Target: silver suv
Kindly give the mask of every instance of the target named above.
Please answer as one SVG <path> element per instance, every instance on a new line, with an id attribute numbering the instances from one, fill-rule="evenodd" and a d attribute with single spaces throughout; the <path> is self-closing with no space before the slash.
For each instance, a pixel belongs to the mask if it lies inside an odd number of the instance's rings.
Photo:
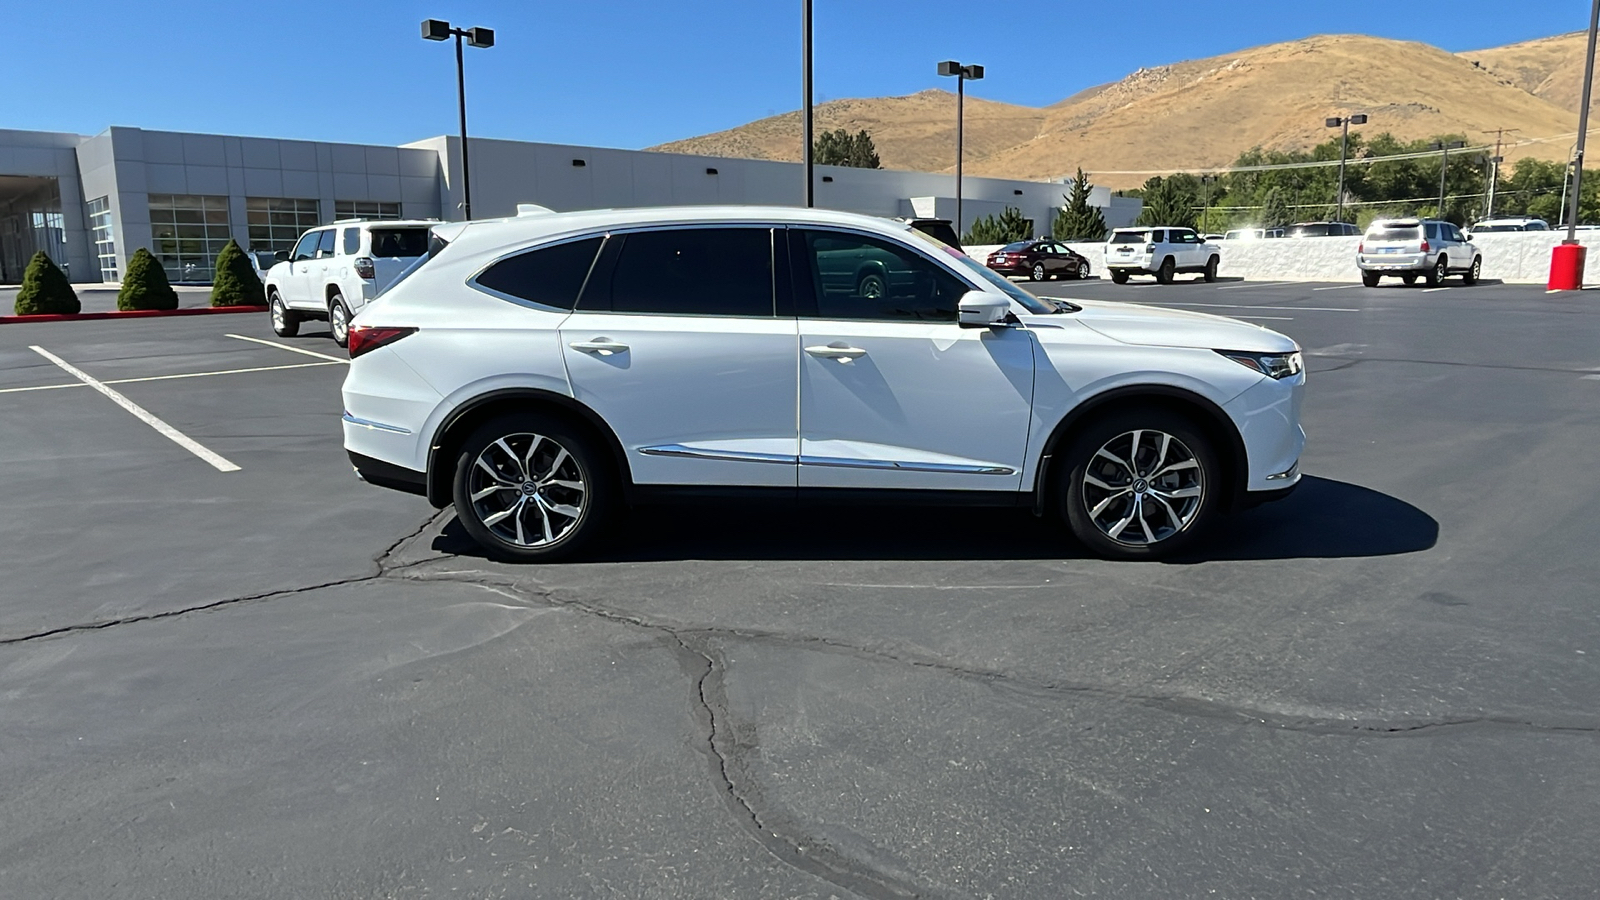
<path id="1" fill-rule="evenodd" d="M 1399 276 L 1407 286 L 1413 284 L 1421 275 L 1429 286 L 1438 286 L 1449 274 L 1461 274 L 1464 284 L 1471 285 L 1478 281 L 1482 265 L 1481 253 L 1455 225 L 1445 221 L 1430 219 L 1405 218 L 1375 220 L 1368 228 L 1358 248 L 1357 261 L 1365 287 L 1376 287 L 1383 275 Z"/>

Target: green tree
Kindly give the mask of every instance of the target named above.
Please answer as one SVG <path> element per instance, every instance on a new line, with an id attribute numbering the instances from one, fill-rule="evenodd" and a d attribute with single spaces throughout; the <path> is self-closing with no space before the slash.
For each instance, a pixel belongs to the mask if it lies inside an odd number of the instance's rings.
<path id="1" fill-rule="evenodd" d="M 1190 175 L 1175 175 L 1167 178 L 1156 176 L 1146 181 L 1141 190 L 1144 206 L 1138 221 L 1140 225 L 1194 227 L 1198 221 L 1196 208 L 1199 204 L 1196 188 L 1199 182 Z"/>
<path id="2" fill-rule="evenodd" d="M 81 310 L 81 304 L 63 271 L 41 250 L 33 255 L 24 272 L 22 283 L 15 300 L 15 314 L 20 315 L 61 314 L 78 314 Z"/>
<path id="3" fill-rule="evenodd" d="M 212 307 L 231 306 L 262 306 L 266 304 L 264 288 L 249 259 L 235 241 L 231 238 L 216 258 L 211 300 Z"/>
<path id="4" fill-rule="evenodd" d="M 992 215 L 983 217 L 975 221 L 971 230 L 962 240 L 964 245 L 1005 244 L 1030 239 L 1033 235 L 1033 221 L 1023 217 L 1020 209 L 1007 206 L 998 217 Z"/>
<path id="5" fill-rule="evenodd" d="M 833 131 L 823 132 L 814 143 L 813 156 L 815 164 L 876 169 L 882 166 L 870 134 L 864 129 L 853 135 L 841 127 Z"/>
<path id="6" fill-rule="evenodd" d="M 1283 189 L 1274 186 L 1266 192 L 1258 220 L 1258 227 L 1270 229 L 1284 226 L 1290 223 L 1291 214 L 1285 199 Z"/>
<path id="7" fill-rule="evenodd" d="M 139 248 L 130 259 L 117 299 L 118 310 L 169 310 L 178 308 L 178 298 L 170 284 L 161 263 L 146 248 Z"/>
<path id="8" fill-rule="evenodd" d="M 1102 210 L 1089 204 L 1089 198 L 1092 185 L 1081 167 L 1077 171 L 1070 195 L 1063 195 L 1067 203 L 1056 215 L 1051 234 L 1057 241 L 1102 241 L 1106 238 L 1107 229 Z"/>

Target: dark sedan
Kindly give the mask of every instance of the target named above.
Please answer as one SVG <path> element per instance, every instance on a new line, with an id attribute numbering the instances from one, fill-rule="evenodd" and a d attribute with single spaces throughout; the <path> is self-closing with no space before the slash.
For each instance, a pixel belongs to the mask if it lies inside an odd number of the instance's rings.
<path id="1" fill-rule="evenodd" d="M 991 269 L 1007 276 L 1026 276 L 1037 282 L 1059 277 L 1088 278 L 1091 269 L 1087 260 L 1061 243 L 1047 238 L 1042 238 L 1008 244 L 990 254 L 985 264 Z"/>

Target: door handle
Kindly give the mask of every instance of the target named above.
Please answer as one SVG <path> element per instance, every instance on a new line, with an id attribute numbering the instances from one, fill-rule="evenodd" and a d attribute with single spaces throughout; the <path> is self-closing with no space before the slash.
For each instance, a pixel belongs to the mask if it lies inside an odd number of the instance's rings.
<path id="1" fill-rule="evenodd" d="M 573 349 L 584 352 L 596 353 L 601 356 L 607 356 L 617 353 L 625 352 L 629 349 L 628 345 L 602 338 L 596 340 L 573 342 L 568 345 Z"/>
<path id="2" fill-rule="evenodd" d="M 838 360 L 842 364 L 866 355 L 866 350 L 849 346 L 840 341 L 832 344 L 806 347 L 805 352 L 813 356 Z"/>

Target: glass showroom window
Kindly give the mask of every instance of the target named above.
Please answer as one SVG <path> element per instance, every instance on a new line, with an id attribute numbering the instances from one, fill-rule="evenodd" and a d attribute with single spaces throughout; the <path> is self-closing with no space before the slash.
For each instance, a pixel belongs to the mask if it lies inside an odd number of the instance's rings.
<path id="1" fill-rule="evenodd" d="M 226 196 L 213 196 L 150 194 L 149 204 L 155 254 L 162 263 L 171 282 L 209 283 L 213 277 L 215 259 L 231 237 Z"/>
<path id="2" fill-rule="evenodd" d="M 401 218 L 401 204 L 396 202 L 354 201 L 336 201 L 336 219 L 396 220 Z"/>
<path id="3" fill-rule="evenodd" d="M 299 199 L 248 197 L 246 201 L 249 252 L 290 251 L 300 235 L 319 224 L 319 205 L 316 199 Z"/>
<path id="4" fill-rule="evenodd" d="M 88 207 L 93 241 L 103 282 L 117 282 L 119 277 L 113 229 L 112 216 L 107 196 L 89 201 Z"/>

